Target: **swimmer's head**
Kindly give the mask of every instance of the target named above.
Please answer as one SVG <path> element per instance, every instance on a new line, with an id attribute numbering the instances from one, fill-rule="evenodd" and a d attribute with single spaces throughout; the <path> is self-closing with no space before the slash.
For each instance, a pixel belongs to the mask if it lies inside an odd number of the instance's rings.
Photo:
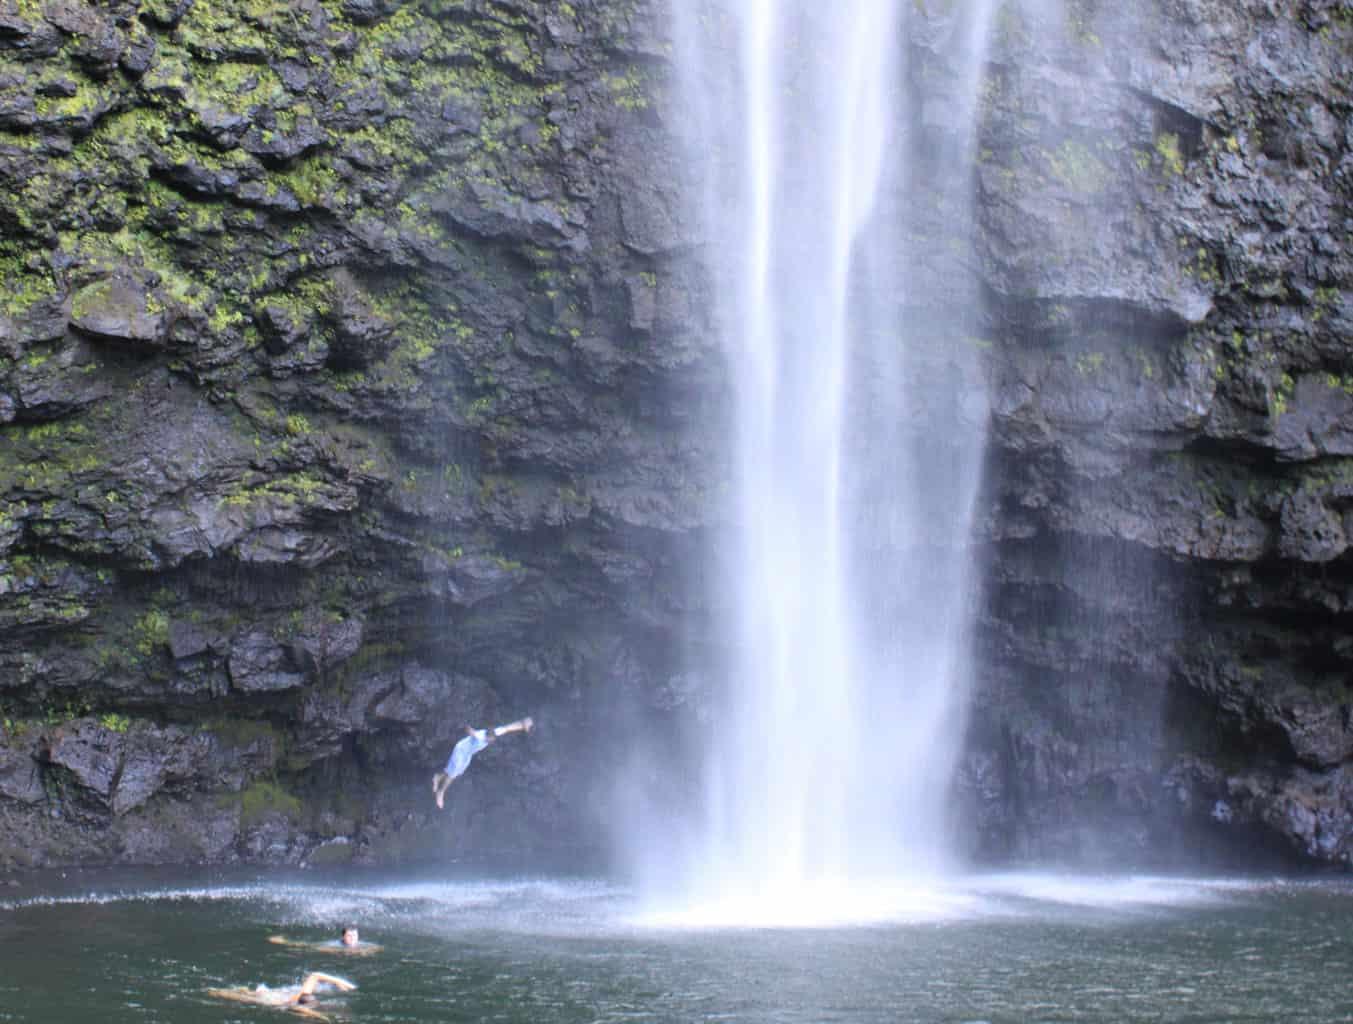
<path id="1" fill-rule="evenodd" d="M 297 997 L 296 1002 L 300 1005 L 310 1004 L 316 1001 L 316 996 L 312 993 L 300 993 Z"/>
<path id="2" fill-rule="evenodd" d="M 358 929 L 354 926 L 349 925 L 342 929 L 340 940 L 343 945 L 351 947 L 359 944 L 359 936 Z"/>

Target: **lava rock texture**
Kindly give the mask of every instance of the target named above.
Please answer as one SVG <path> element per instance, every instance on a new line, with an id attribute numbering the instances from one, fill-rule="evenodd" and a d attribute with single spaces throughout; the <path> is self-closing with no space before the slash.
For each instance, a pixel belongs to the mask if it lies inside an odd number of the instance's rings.
<path id="1" fill-rule="evenodd" d="M 655 47 L 630 4 L 261 0 L 256 2 L 0 0 L 0 466 L 0 865 L 168 861 L 329 862 L 523 851 L 540 859 L 581 857 L 602 846 L 596 785 L 650 679 L 667 676 L 702 512 L 721 384 L 679 252 L 670 167 L 654 168 Z M 427 783 L 464 727 L 529 713 L 540 728 L 484 753 L 438 816 Z"/>
<path id="2" fill-rule="evenodd" d="M 1353 564 L 1348 555 L 1353 469 L 1348 431 L 1353 422 L 1353 89 L 1353 8 L 1341 3 L 1187 2 L 1133 5 L 1068 4 L 1061 32 L 1006 17 L 984 97 L 987 107 L 977 171 L 980 273 L 989 292 L 992 339 L 992 448 L 983 508 L 987 597 L 978 626 L 979 672 L 963 786 L 980 822 L 974 845 L 994 855 L 1070 861 L 1353 865 L 1353 702 L 1348 685 Z"/>

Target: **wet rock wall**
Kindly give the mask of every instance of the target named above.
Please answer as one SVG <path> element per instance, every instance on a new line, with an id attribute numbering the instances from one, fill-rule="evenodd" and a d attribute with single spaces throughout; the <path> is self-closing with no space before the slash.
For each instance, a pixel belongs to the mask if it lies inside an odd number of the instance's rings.
<path id="1" fill-rule="evenodd" d="M 683 244 L 668 202 L 674 171 L 653 161 L 654 52 L 631 5 L 598 3 L 114 2 L 8 0 L 0 6 L 0 449 L 0 865 L 126 861 L 389 859 L 525 851 L 542 859 L 586 857 L 601 845 L 591 788 L 622 729 L 598 730 L 603 708 L 619 723 L 634 692 L 671 673 L 673 609 L 686 603 L 683 566 L 690 561 L 720 394 L 690 286 L 672 254 Z M 427 782 L 464 726 L 530 712 L 541 722 L 535 736 L 488 751 L 447 815 L 433 813 Z"/>
<path id="2" fill-rule="evenodd" d="M 1345 3 L 1141 4 L 1125 11 L 1088 3 L 1068 5 L 1063 31 L 1007 20 L 989 85 L 984 157 L 976 170 L 983 222 L 978 241 L 993 330 L 993 447 L 984 508 L 988 598 L 982 614 L 969 795 L 984 810 L 977 848 L 1038 859 L 1191 863 L 1350 863 L 1348 628 L 1347 538 L 1353 262 L 1347 244 L 1350 221 L 1353 12 Z"/>

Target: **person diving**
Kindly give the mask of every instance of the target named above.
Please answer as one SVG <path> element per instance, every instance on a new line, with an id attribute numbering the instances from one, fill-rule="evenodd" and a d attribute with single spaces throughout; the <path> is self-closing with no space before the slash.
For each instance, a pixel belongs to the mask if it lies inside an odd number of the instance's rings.
<path id="1" fill-rule="evenodd" d="M 432 784 L 436 805 L 441 810 L 444 806 L 444 796 L 450 784 L 467 770 L 474 756 L 502 736 L 514 733 L 530 733 L 534 725 L 532 717 L 525 718 L 492 728 L 477 729 L 465 726 L 466 735 L 456 743 L 446 763 L 444 770 L 435 773 Z"/>

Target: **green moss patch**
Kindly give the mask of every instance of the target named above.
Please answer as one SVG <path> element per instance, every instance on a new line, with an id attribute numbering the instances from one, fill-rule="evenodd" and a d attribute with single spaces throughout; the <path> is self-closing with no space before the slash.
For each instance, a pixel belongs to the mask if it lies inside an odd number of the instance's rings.
<path id="1" fill-rule="evenodd" d="M 260 780 L 253 783 L 240 794 L 241 826 L 248 827 L 259 824 L 268 817 L 277 815 L 296 822 L 301 816 L 303 807 L 300 799 L 288 792 L 275 782 Z"/>

